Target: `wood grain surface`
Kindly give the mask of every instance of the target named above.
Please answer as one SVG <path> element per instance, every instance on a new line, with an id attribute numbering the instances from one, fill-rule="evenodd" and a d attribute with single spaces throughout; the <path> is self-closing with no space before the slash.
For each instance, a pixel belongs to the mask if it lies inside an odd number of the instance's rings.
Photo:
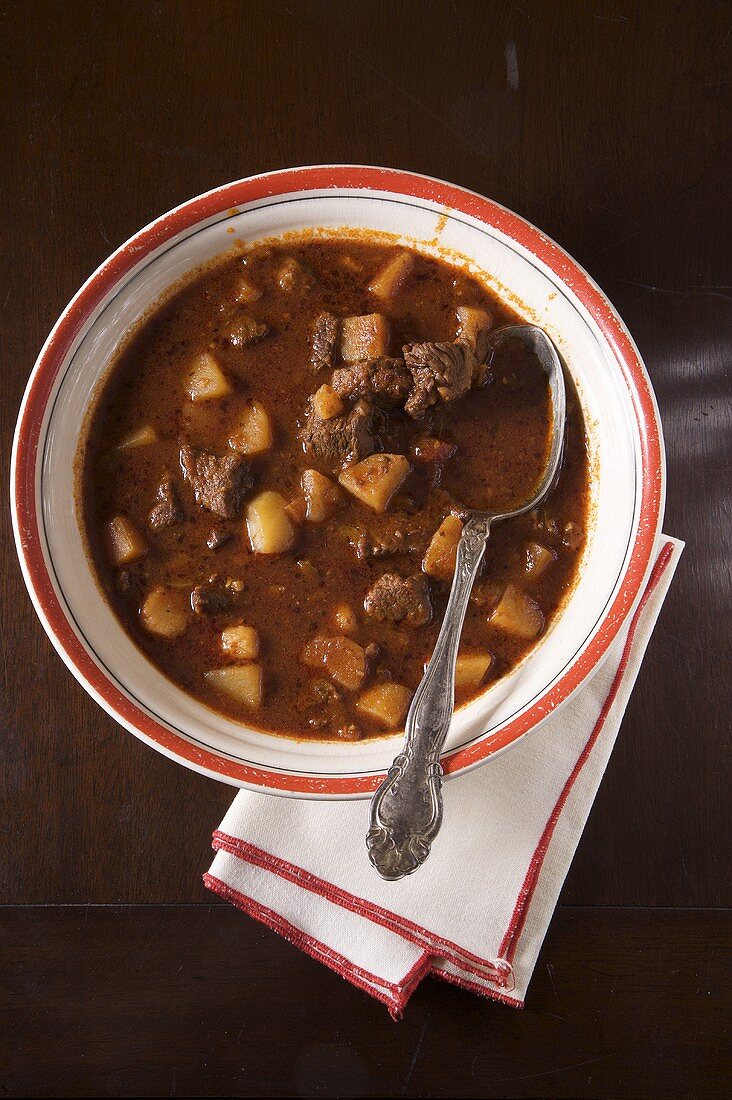
<path id="1" fill-rule="evenodd" d="M 421 985 L 400 1024 L 394 1024 L 383 1007 L 231 907 L 173 905 L 0 911 L 0 933 L 8 944 L 9 981 L 3 980 L 0 1002 L 8 1020 L 0 1050 L 7 1096 L 256 1096 L 707 1097 L 719 1095 L 727 1064 L 719 1026 L 729 979 L 719 942 L 724 932 L 724 915 L 707 911 L 560 908 L 548 936 L 526 1009 L 516 1012 L 436 982 Z"/>
<path id="2" fill-rule="evenodd" d="M 689 543 L 644 663 L 610 766 L 562 894 L 562 902 L 522 1015 L 428 981 L 396 1026 L 377 1005 L 243 916 L 211 903 L 199 880 L 209 860 L 209 839 L 233 792 L 170 763 L 121 730 L 81 690 L 51 648 L 27 598 L 13 547 L 7 506 L 1 510 L 0 602 L 2 711 L 0 901 L 2 905 L 1 1095 L 259 1095 L 722 1096 L 725 1020 L 721 963 L 730 944 L 730 434 L 732 422 L 732 224 L 730 217 L 732 5 L 712 0 L 680 5 L 666 0 L 352 2 L 348 0 L 18 3 L 0 5 L 3 110 L 0 114 L 0 437 L 3 485 L 7 487 L 12 433 L 22 392 L 43 339 L 69 298 L 112 249 L 166 208 L 220 183 L 266 169 L 318 162 L 380 163 L 440 176 L 489 195 L 539 225 L 583 264 L 617 306 L 639 345 L 656 389 L 666 435 L 669 481 L 666 530 Z"/>

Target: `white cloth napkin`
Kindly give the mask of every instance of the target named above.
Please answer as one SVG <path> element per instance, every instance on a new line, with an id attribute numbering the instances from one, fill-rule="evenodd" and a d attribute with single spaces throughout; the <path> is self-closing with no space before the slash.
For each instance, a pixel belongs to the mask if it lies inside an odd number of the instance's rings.
<path id="1" fill-rule="evenodd" d="M 240 791 L 213 838 L 217 854 L 204 880 L 207 886 L 386 1004 L 396 1018 L 422 977 L 430 973 L 482 995 L 520 1007 L 559 894 L 608 761 L 641 662 L 684 544 L 664 536 L 644 596 L 628 627 L 622 633 L 591 680 L 537 732 L 486 765 L 444 784 L 444 824 L 427 862 L 416 874 L 395 883 L 381 880 L 368 861 L 365 845 L 369 801 L 315 802 Z"/>

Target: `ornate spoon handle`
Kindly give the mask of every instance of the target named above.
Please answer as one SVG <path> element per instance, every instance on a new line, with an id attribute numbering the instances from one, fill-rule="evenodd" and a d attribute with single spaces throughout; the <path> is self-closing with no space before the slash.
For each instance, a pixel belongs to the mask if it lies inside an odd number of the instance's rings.
<path id="1" fill-rule="evenodd" d="M 490 518 L 474 517 L 466 522 L 458 548 L 455 573 L 447 608 L 431 660 L 410 707 L 406 723 L 403 749 L 395 759 L 384 781 L 373 797 L 367 843 L 371 861 L 383 879 L 399 879 L 413 872 L 426 860 L 442 819 L 441 768 L 439 756 L 449 729 L 454 703 L 455 665 L 462 627 L 473 583 L 483 556 L 491 522 Z"/>

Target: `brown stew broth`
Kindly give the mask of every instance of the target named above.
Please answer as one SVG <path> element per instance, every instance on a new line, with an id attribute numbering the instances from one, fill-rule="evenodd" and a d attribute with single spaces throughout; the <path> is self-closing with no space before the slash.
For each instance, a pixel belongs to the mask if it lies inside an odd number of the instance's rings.
<path id="1" fill-rule="evenodd" d="M 262 248 L 227 258 L 199 276 L 147 319 L 118 355 L 90 417 L 80 474 L 83 514 L 90 551 L 104 593 L 130 635 L 158 668 L 205 704 L 249 725 L 298 737 L 335 738 L 345 717 L 361 737 L 391 732 L 356 709 L 356 693 L 338 688 L 337 718 L 323 723 L 322 684 L 328 677 L 301 663 L 302 647 L 316 634 L 336 635 L 332 617 L 337 604 L 350 604 L 359 618 L 354 640 L 379 647 L 364 685 L 391 680 L 415 690 L 435 643 L 450 586 L 446 581 L 430 581 L 434 615 L 426 626 L 374 621 L 363 612 L 364 594 L 385 571 L 407 577 L 420 572 L 425 549 L 446 515 L 463 505 L 491 508 L 516 506 L 532 495 L 547 457 L 551 414 L 546 379 L 534 357 L 516 340 L 495 352 L 486 382 L 451 404 L 438 404 L 421 420 L 410 420 L 401 409 L 390 414 L 380 438 L 383 451 L 406 455 L 414 467 L 382 516 L 345 492 L 336 515 L 322 523 L 298 525 L 293 549 L 281 554 L 254 554 L 250 549 L 244 519 L 220 520 L 197 504 L 182 477 L 179 456 L 181 442 L 222 455 L 249 398 L 264 404 L 275 426 L 272 450 L 251 459 L 255 493 L 276 489 L 288 502 L 299 495 L 301 471 L 313 467 L 337 481 L 337 473 L 305 453 L 297 434 L 312 394 L 329 376 L 314 374 L 308 358 L 312 319 L 324 309 L 341 317 L 381 312 L 389 319 L 391 356 L 411 341 L 454 341 L 457 305 L 489 309 L 497 325 L 521 322 L 511 309 L 460 268 L 417 254 L 411 274 L 386 305 L 367 290 L 371 279 L 400 248 L 344 238 Z M 584 423 L 570 378 L 565 460 L 558 485 L 539 512 L 494 526 L 465 622 L 461 651 L 488 650 L 493 659 L 486 679 L 477 689 L 457 691 L 463 704 L 512 668 L 535 643 L 491 624 L 488 618 L 509 583 L 530 594 L 549 624 L 573 585 L 585 538 L 589 480 Z M 168 639 L 149 633 L 140 622 L 140 608 L 148 592 L 158 584 L 188 591 L 201 583 L 232 578 L 243 583 L 237 608 L 210 615 L 194 615 L 182 636 Z M 221 653 L 221 630 L 231 623 L 255 626 L 260 639 L 265 701 L 254 712 L 208 685 L 203 673 L 235 662 Z M 244 271 L 262 295 L 245 309 L 271 331 L 259 342 L 240 349 L 217 341 L 217 330 L 238 311 L 232 292 Z M 234 391 L 222 399 L 192 403 L 183 385 L 191 358 L 212 345 Z M 120 571 L 110 566 L 101 531 L 116 515 L 126 515 L 146 538 L 148 554 Z M 172 476 L 185 516 L 182 523 L 151 533 L 147 520 L 164 474 Z M 388 540 L 398 528 L 407 535 L 398 552 L 359 560 L 353 548 L 361 533 Z M 413 447 L 425 435 L 456 444 L 456 454 L 441 467 L 415 461 Z M 275 277 L 284 257 L 294 257 L 314 276 L 310 287 L 284 292 Z M 551 550 L 557 560 L 535 580 L 526 574 L 526 546 L 534 540 Z M 116 443 L 143 425 L 151 425 L 159 441 L 119 452 Z M 214 551 L 206 543 L 213 526 L 232 536 Z"/>

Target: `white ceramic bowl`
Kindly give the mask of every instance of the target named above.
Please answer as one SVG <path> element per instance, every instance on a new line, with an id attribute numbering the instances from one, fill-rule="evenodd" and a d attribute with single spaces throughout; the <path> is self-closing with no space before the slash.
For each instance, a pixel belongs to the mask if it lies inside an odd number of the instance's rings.
<path id="1" fill-rule="evenodd" d="M 14 441 L 12 475 L 13 516 L 19 556 L 31 597 L 48 635 L 74 675 L 97 702 L 139 738 L 188 767 L 229 783 L 304 797 L 364 797 L 376 787 L 397 750 L 398 737 L 353 744 L 306 742 L 263 734 L 229 720 L 199 704 L 158 672 L 130 640 L 100 596 L 86 557 L 74 501 L 73 464 L 82 420 L 111 356 L 124 334 L 173 282 L 230 247 L 236 237 L 250 241 L 296 231 L 338 232 L 365 229 L 393 234 L 433 255 L 461 256 L 525 318 L 544 327 L 556 343 L 577 385 L 588 429 L 593 470 L 592 529 L 576 587 L 563 612 L 527 660 L 455 715 L 442 764 L 452 776 L 487 759 L 536 727 L 590 676 L 638 601 L 660 530 L 665 492 L 664 456 L 657 405 L 638 351 L 614 309 L 586 273 L 539 230 L 492 201 L 448 183 L 400 171 L 360 166 L 316 166 L 271 173 L 224 185 L 165 214 L 124 244 L 93 274 L 64 311 L 41 351 L 23 400 Z"/>

